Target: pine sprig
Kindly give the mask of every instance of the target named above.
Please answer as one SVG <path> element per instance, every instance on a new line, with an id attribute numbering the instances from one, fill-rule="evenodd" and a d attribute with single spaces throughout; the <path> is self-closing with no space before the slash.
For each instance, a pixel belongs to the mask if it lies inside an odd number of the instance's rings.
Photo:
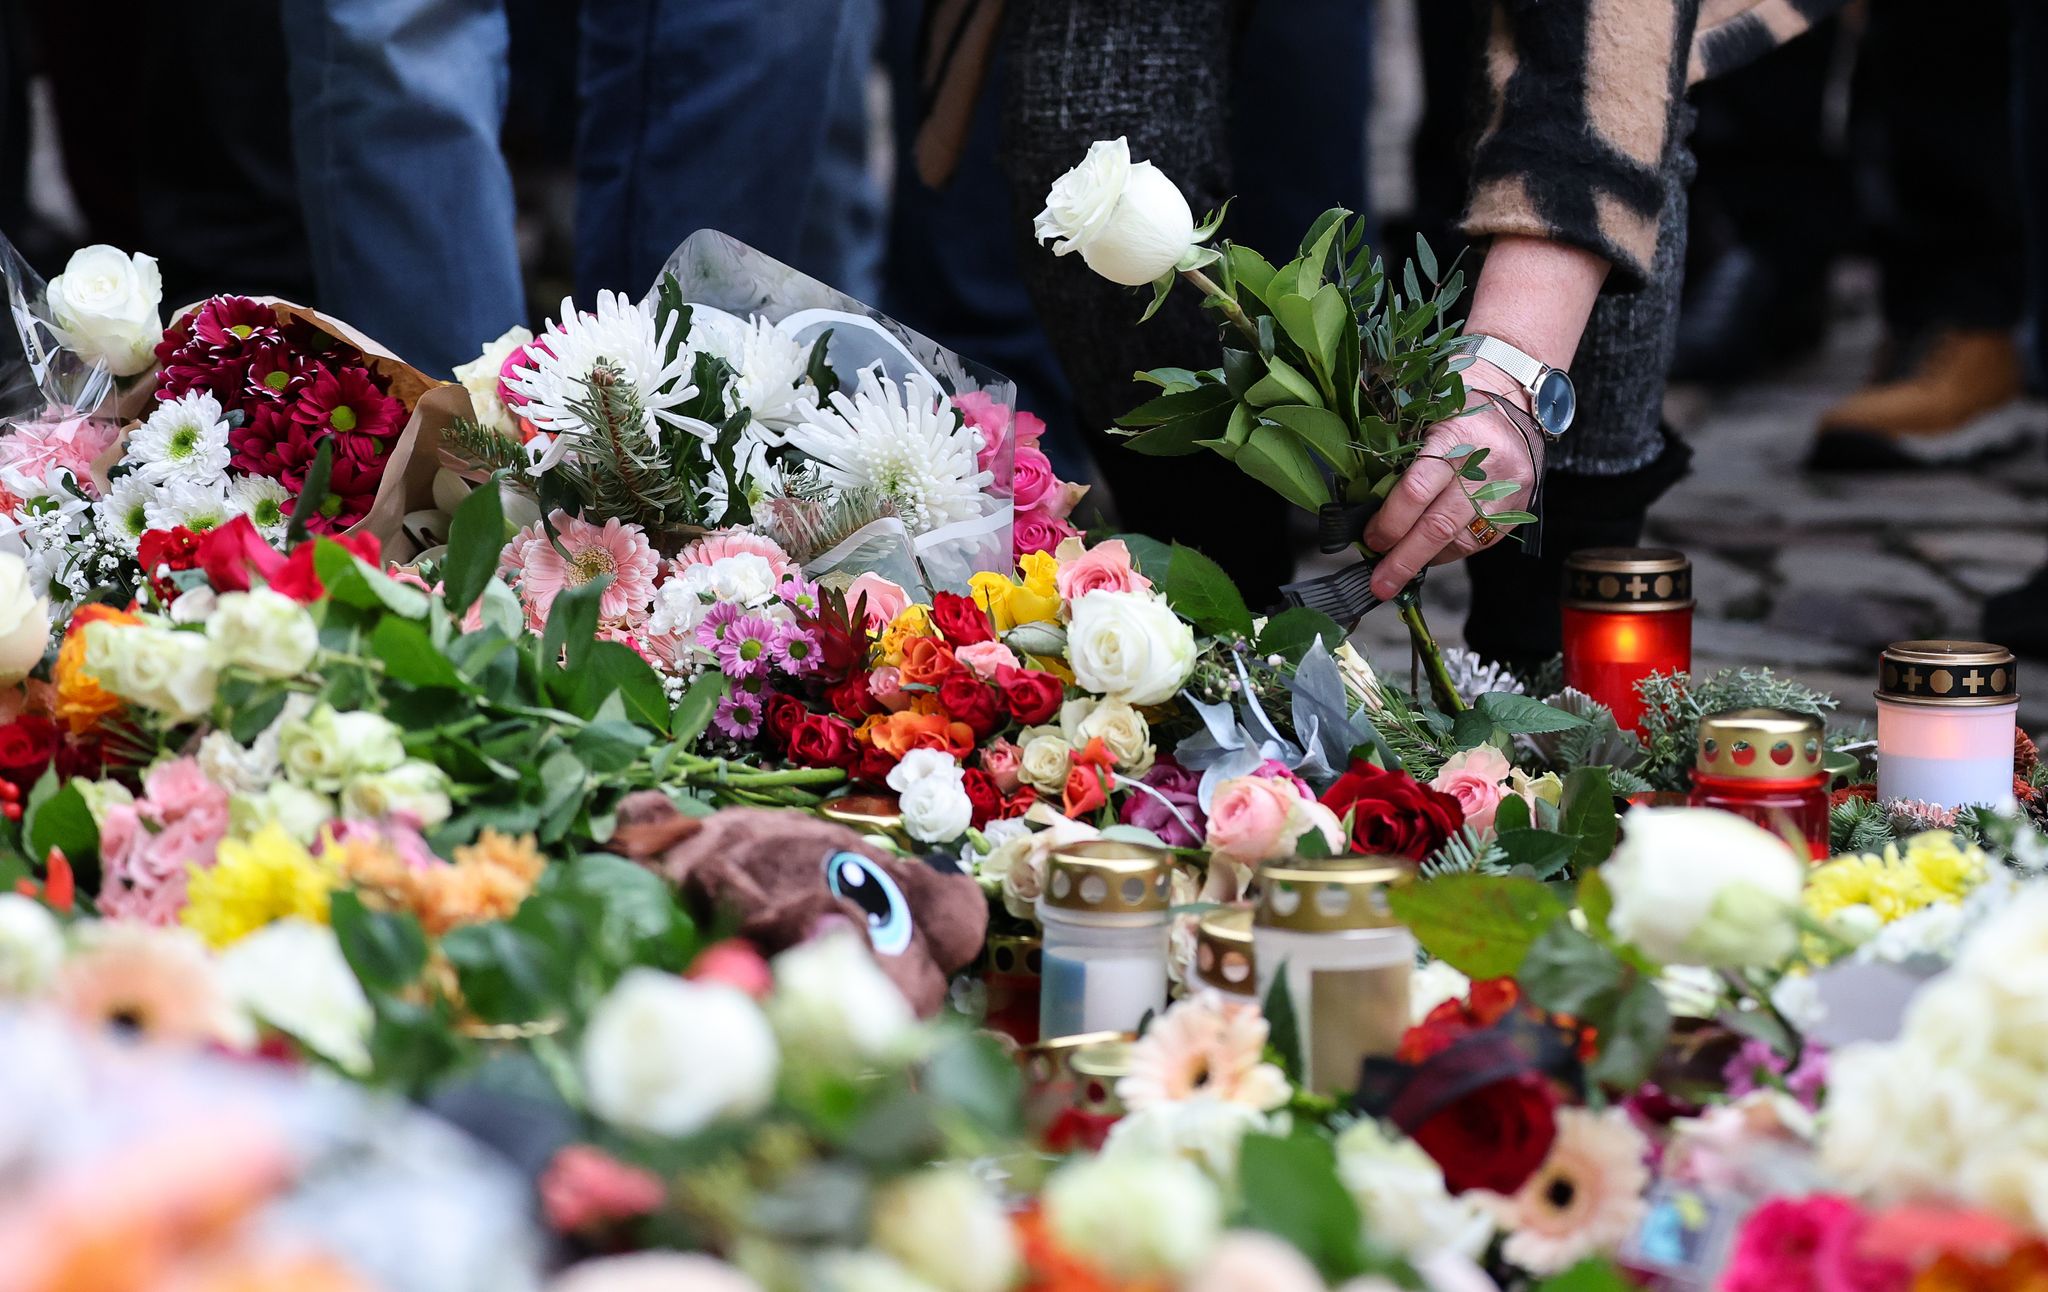
<path id="1" fill-rule="evenodd" d="M 522 471 L 529 463 L 523 447 L 514 437 L 466 418 L 457 418 L 442 430 L 443 445 L 477 468 L 487 473 L 501 470 Z"/>
<path id="2" fill-rule="evenodd" d="M 1637 684 L 1644 706 L 1642 728 L 1645 734 L 1646 757 L 1633 770 L 1659 789 L 1681 791 L 1688 787 L 1688 772 L 1694 763 L 1698 722 L 1704 715 L 1728 709 L 1758 707 L 1803 713 L 1825 720 L 1838 704 L 1834 697 L 1793 680 L 1777 676 L 1769 669 L 1726 669 L 1707 677 L 1695 678 L 1684 672 L 1668 674 L 1654 673 Z"/>
<path id="3" fill-rule="evenodd" d="M 669 551 L 697 519 L 697 481 L 687 466 L 670 457 L 647 431 L 645 409 L 634 387 L 614 364 L 599 363 L 584 382 L 584 394 L 568 408 L 589 430 L 578 437 L 574 452 L 556 468 L 583 503 L 584 514 L 639 525 L 659 550 Z"/>
<path id="4" fill-rule="evenodd" d="M 1447 875 L 1472 873 L 1485 874 L 1505 873 L 1509 868 L 1507 855 L 1490 835 L 1483 838 L 1474 827 L 1465 824 L 1422 863 L 1419 874 L 1426 879 Z"/>

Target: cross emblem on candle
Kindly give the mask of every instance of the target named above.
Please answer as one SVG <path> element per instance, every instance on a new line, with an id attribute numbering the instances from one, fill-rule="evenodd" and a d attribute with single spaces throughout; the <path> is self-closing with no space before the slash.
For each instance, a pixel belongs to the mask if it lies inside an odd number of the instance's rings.
<path id="1" fill-rule="evenodd" d="M 1974 696 L 1984 684 L 1982 676 L 1974 671 L 1966 675 L 1963 684 Z"/>
<path id="2" fill-rule="evenodd" d="M 1632 578 L 1624 587 L 1630 594 L 1632 598 L 1640 598 L 1648 589 L 1650 585 L 1638 574 Z"/>
<path id="3" fill-rule="evenodd" d="M 1918 673 L 1917 668 L 1909 668 L 1901 678 L 1907 690 L 1911 691 L 1919 689 L 1922 681 L 1922 675 Z"/>

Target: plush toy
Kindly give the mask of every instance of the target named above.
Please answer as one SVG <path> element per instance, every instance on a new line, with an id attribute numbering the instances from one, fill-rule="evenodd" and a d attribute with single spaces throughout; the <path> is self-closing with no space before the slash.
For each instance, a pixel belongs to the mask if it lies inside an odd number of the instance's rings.
<path id="1" fill-rule="evenodd" d="M 665 795 L 651 791 L 630 796 L 621 806 L 613 848 L 663 875 L 704 919 L 730 914 L 740 919 L 739 932 L 771 955 L 820 934 L 851 926 L 863 933 L 879 965 L 921 1015 L 935 1014 L 944 1002 L 949 975 L 969 965 L 981 952 L 987 927 L 988 905 L 971 875 L 891 853 L 850 828 L 800 810 L 727 808 L 699 818 L 683 815 Z"/>

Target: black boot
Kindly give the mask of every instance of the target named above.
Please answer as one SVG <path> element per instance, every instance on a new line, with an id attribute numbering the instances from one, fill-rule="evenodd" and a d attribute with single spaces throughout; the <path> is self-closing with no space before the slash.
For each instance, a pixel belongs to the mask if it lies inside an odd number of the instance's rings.
<path id="1" fill-rule="evenodd" d="M 1543 485 L 1541 548 L 1533 554 L 1511 538 L 1465 561 L 1472 587 L 1472 609 L 1465 626 L 1466 645 L 1484 658 L 1525 673 L 1541 667 L 1561 651 L 1560 601 L 1565 557 L 1574 551 L 1600 546 L 1634 546 L 1639 542 L 1650 505 L 1687 472 L 1692 451 L 1666 429 L 1664 452 L 1650 464 L 1624 476 L 1584 476 L 1556 470 L 1547 474 Z"/>

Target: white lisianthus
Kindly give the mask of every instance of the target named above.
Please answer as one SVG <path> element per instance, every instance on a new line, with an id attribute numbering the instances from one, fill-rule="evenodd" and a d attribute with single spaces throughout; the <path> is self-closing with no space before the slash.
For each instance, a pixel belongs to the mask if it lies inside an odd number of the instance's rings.
<path id="1" fill-rule="evenodd" d="M 775 990 L 768 1003 L 769 1015 L 784 1045 L 838 1069 L 852 1069 L 903 1055 L 914 1044 L 917 1028 L 914 1012 L 897 987 L 876 964 L 865 942 L 853 933 L 837 932 L 805 942 L 782 953 L 773 960 Z"/>
<path id="2" fill-rule="evenodd" d="M 216 694 L 217 677 L 206 638 L 200 633 L 183 631 L 148 622 L 132 626 L 99 621 L 86 625 L 86 669 L 104 688 L 123 699 L 186 722 L 209 712 Z"/>
<path id="3" fill-rule="evenodd" d="M 61 274 L 48 282 L 46 295 L 50 316 L 66 347 L 85 359 L 103 361 L 114 376 L 128 377 L 148 369 L 154 361 L 154 348 L 163 337 L 159 313 L 163 286 L 156 259 L 142 254 L 129 255 L 110 245 L 97 244 L 74 251 Z"/>
<path id="4" fill-rule="evenodd" d="M 581 1067 L 592 1113 L 622 1127 L 667 1136 L 687 1136 L 723 1119 L 748 1116 L 766 1107 L 773 1093 L 779 1058 L 776 1040 L 759 1008 L 744 993 L 723 984 L 693 982 L 643 966 L 628 970 L 592 1014 L 581 1046 Z"/>
<path id="5" fill-rule="evenodd" d="M 1052 241 L 1057 256 L 1079 251 L 1090 268 L 1103 277 L 1128 287 L 1148 284 L 1173 271 L 1194 244 L 1196 229 L 1192 209 L 1175 185 L 1150 162 L 1132 163 L 1126 138 L 1092 143 L 1082 162 L 1055 180 L 1033 225 L 1037 241 Z"/>
<path id="6" fill-rule="evenodd" d="M 1076 725 L 1075 744 L 1084 748 L 1090 739 L 1102 738 L 1105 747 L 1115 760 L 1118 770 L 1129 776 L 1141 778 L 1154 764 L 1155 752 L 1148 724 L 1137 710 L 1120 700 L 1110 699 L 1095 705 Z"/>
<path id="7" fill-rule="evenodd" d="M 267 678 L 290 678 L 309 668 L 318 650 L 318 630 L 309 613 L 293 599 L 264 587 L 242 592 L 220 594 L 214 612 L 205 625 L 217 667 L 237 666 Z"/>
<path id="8" fill-rule="evenodd" d="M 942 843 L 958 839 L 971 825 L 972 806 L 964 788 L 964 772 L 950 755 L 937 750 L 915 750 L 908 752 L 887 777 L 887 784 L 899 794 L 899 807 L 907 834 L 921 842 Z"/>
<path id="9" fill-rule="evenodd" d="M 283 723 L 279 729 L 278 754 L 287 774 L 310 788 L 330 793 L 340 790 L 350 778 L 392 770 L 406 759 L 399 728 L 380 715 L 364 711 L 338 712 L 324 702 L 302 717 Z"/>
<path id="10" fill-rule="evenodd" d="M 347 816 L 375 821 L 400 816 L 409 817 L 416 828 L 429 829 L 446 821 L 452 812 L 450 780 L 441 767 L 419 760 L 408 760 L 386 771 L 352 777 L 342 791 L 341 804 Z"/>
<path id="11" fill-rule="evenodd" d="M 275 824 L 301 845 L 310 847 L 320 836 L 321 831 L 337 816 L 334 801 L 327 796 L 280 778 L 256 791 L 231 794 L 229 800 L 229 821 L 231 833 L 242 838 L 252 837 L 268 825 Z"/>
<path id="12" fill-rule="evenodd" d="M 1361 1120 L 1343 1131 L 1334 1142 L 1339 1178 L 1354 1199 L 1372 1236 L 1411 1259 L 1448 1248 L 1472 1257 L 1483 1251 L 1495 1228 L 1487 1213 L 1471 1199 L 1447 1193 L 1440 1168 L 1413 1140 L 1389 1137 L 1374 1120 Z"/>
<path id="13" fill-rule="evenodd" d="M 1623 818 L 1623 841 L 1601 871 L 1614 900 L 1611 922 L 1614 932 L 1660 962 L 1718 967 L 1769 967 L 1781 962 L 1796 949 L 1798 909 L 1805 868 L 1784 840 L 1743 817 L 1711 808 L 1634 808 Z"/>
<path id="14" fill-rule="evenodd" d="M 20 998 L 35 995 L 53 978 L 64 956 L 63 934 L 56 918 L 39 902 L 17 893 L 0 893 L 0 998 Z"/>
<path id="15" fill-rule="evenodd" d="M 1043 1192 L 1044 1215 L 1060 1245 L 1094 1264 L 1114 1279 L 1127 1280 L 1186 1275 L 1199 1268 L 1217 1243 L 1223 1213 L 1218 1191 L 1202 1171 L 1181 1157 L 1119 1153 L 1072 1161 L 1053 1174 Z"/>
<path id="16" fill-rule="evenodd" d="M 0 685 L 10 685 L 23 679 L 43 657 L 49 645 L 50 630 L 48 598 L 37 594 L 22 557 L 11 552 L 0 552 Z"/>
<path id="17" fill-rule="evenodd" d="M 1131 705 L 1157 705 L 1172 697 L 1193 670 L 1196 657 L 1193 630 L 1164 601 L 1147 594 L 1097 590 L 1074 601 L 1068 631 L 1068 660 L 1081 687 Z"/>
<path id="18" fill-rule="evenodd" d="M 517 434 L 517 421 L 504 404 L 500 390 L 501 371 L 506 360 L 516 351 L 534 340 L 532 332 L 524 326 L 516 325 L 484 346 L 478 358 L 454 368 L 453 375 L 469 394 L 472 410 L 479 425 L 506 434 Z"/>
<path id="19" fill-rule="evenodd" d="M 350 1074 L 363 1074 L 370 1066 L 368 1039 L 374 1018 L 370 1004 L 330 927 L 297 918 L 276 921 L 238 940 L 221 955 L 219 965 L 223 983 L 238 1005 L 253 1017 L 289 1035 Z"/>
<path id="20" fill-rule="evenodd" d="M 874 1245 L 941 1292 L 1004 1292 L 1014 1281 L 1020 1263 L 1011 1224 L 1001 1203 L 972 1175 L 958 1167 L 934 1167 L 898 1180 L 881 1190 L 873 1206 L 870 1234 Z"/>

